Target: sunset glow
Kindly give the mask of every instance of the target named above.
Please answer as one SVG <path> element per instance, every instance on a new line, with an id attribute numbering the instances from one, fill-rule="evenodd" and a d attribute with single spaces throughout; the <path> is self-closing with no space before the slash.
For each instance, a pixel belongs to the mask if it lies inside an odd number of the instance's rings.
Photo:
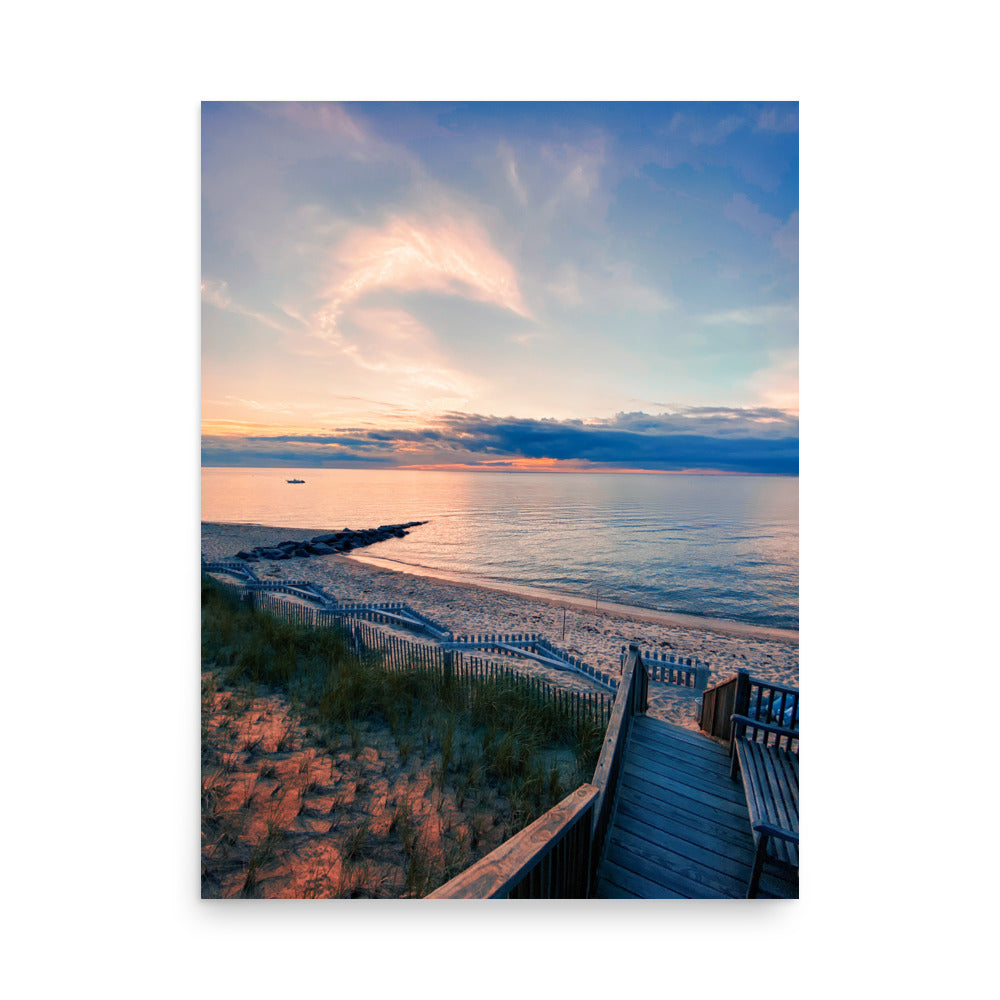
<path id="1" fill-rule="evenodd" d="M 202 112 L 202 465 L 373 468 L 797 474 L 798 467 L 798 107 L 794 104 L 205 104 Z"/>

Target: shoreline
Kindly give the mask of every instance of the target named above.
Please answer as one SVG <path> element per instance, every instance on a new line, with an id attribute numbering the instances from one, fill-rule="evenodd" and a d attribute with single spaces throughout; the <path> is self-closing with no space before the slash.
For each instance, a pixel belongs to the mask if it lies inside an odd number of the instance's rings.
<path id="1" fill-rule="evenodd" d="M 418 572 L 380 557 L 354 553 L 251 563 L 260 578 L 266 580 L 300 580 L 315 583 L 337 600 L 367 602 L 402 601 L 456 634 L 539 632 L 556 645 L 606 673 L 620 675 L 622 648 L 634 643 L 645 652 L 697 658 L 711 667 L 710 686 L 726 681 L 742 668 L 763 680 L 798 687 L 798 633 L 598 601 L 596 611 L 593 598 L 564 596 L 536 588 L 505 587 L 441 571 Z M 202 555 L 209 561 L 232 561 L 237 551 L 287 540 L 308 539 L 324 530 L 202 521 Z M 659 682 L 650 682 L 649 714 L 696 730 L 701 692 Z M 595 689 L 590 679 L 525 661 L 524 668 L 564 687 L 581 690 Z"/>
<path id="2" fill-rule="evenodd" d="M 676 612 L 670 612 L 598 599 L 596 609 L 591 598 L 567 594 L 532 586 L 485 579 L 474 579 L 463 574 L 413 565 L 353 551 L 341 557 L 387 570 L 419 577 L 424 579 L 544 601 L 559 607 L 568 606 L 582 612 L 591 611 L 596 614 L 604 612 L 646 623 L 703 630 L 729 635 L 750 637 L 797 644 L 799 640 L 799 631 Z"/>
<path id="3" fill-rule="evenodd" d="M 645 623 L 715 632 L 724 635 L 761 639 L 798 645 L 800 630 L 758 625 L 733 620 L 657 609 L 598 599 L 596 610 L 592 598 L 521 584 L 486 578 L 477 578 L 466 574 L 399 562 L 358 550 L 335 556 L 312 557 L 322 559 L 339 558 L 385 570 L 430 581 L 542 601 L 557 607 L 568 607 L 580 612 L 607 613 Z M 202 521 L 203 538 L 205 526 L 238 530 L 286 533 L 288 538 L 298 540 L 297 536 L 308 538 L 329 528 L 295 528 L 247 523 Z"/>

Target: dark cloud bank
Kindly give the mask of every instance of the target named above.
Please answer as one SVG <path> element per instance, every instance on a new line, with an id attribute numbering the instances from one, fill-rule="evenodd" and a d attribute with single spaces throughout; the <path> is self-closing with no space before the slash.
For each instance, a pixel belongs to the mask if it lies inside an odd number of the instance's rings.
<path id="1" fill-rule="evenodd" d="M 517 459 L 548 459 L 589 462 L 598 470 L 602 467 L 668 471 L 699 469 L 748 474 L 798 475 L 798 420 L 783 411 L 760 408 L 751 410 L 701 407 L 674 414 L 652 415 L 641 413 L 620 414 L 611 420 L 590 422 L 567 420 L 502 418 L 452 413 L 442 417 L 430 428 L 392 430 L 343 429 L 327 434 L 203 438 L 202 464 L 206 466 L 290 466 L 391 468 L 399 465 L 459 463 L 497 468 Z"/>

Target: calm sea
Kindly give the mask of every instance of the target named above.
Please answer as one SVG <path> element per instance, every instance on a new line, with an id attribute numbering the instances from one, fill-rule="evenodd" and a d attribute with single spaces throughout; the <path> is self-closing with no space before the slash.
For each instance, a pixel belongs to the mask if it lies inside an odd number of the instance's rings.
<path id="1" fill-rule="evenodd" d="M 420 520 L 430 523 L 364 551 L 406 565 L 448 571 L 571 594 L 599 595 L 603 600 L 784 628 L 798 628 L 798 482 L 797 478 L 586 474 L 439 472 L 207 468 L 202 470 L 202 520 L 335 530 Z M 304 485 L 288 485 L 290 478 L 304 479 Z"/>

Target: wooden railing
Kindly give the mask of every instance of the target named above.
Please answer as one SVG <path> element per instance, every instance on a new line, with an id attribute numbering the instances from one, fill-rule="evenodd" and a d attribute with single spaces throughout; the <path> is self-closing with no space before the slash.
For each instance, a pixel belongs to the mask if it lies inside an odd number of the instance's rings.
<path id="1" fill-rule="evenodd" d="M 728 741 L 730 737 L 730 720 L 735 711 L 738 676 L 709 688 L 703 693 L 699 723 L 701 730 L 714 737 Z"/>
<path id="2" fill-rule="evenodd" d="M 612 818 L 621 766 L 631 727 L 632 718 L 636 715 L 644 715 L 647 707 L 648 676 L 636 645 L 631 645 L 625 658 L 621 680 L 611 714 L 602 749 L 592 783 L 599 789 L 599 798 L 595 808 L 593 840 L 592 877 L 596 876 L 596 872 L 604 846 L 605 837 Z"/>
<path id="3" fill-rule="evenodd" d="M 584 784 L 525 829 L 439 889 L 427 898 L 582 898 L 590 894 L 613 813 L 621 764 L 634 715 L 646 713 L 648 678 L 637 647 L 630 646 L 592 783 Z"/>
<path id="4" fill-rule="evenodd" d="M 702 730 L 712 736 L 728 741 L 731 737 L 731 716 L 736 715 L 760 721 L 765 724 L 775 723 L 786 729 L 797 730 L 799 725 L 799 692 L 796 688 L 752 678 L 746 670 L 740 670 L 734 678 L 706 690 L 703 695 L 699 725 Z"/>
<path id="5" fill-rule="evenodd" d="M 588 898 L 590 889 L 593 821 L 594 808 L 599 792 L 593 784 L 585 783 L 519 833 L 505 842 L 484 858 L 430 894 L 427 899 L 558 898 Z"/>

